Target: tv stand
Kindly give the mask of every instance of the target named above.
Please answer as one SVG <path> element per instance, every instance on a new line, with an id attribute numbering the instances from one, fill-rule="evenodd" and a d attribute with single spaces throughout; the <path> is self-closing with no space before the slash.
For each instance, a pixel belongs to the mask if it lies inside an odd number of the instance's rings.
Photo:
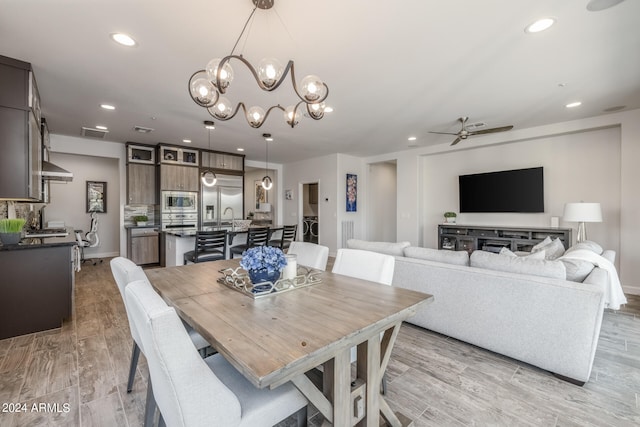
<path id="1" fill-rule="evenodd" d="M 499 253 L 503 246 L 513 251 L 530 251 L 538 243 L 548 237 L 554 240 L 558 237 L 566 249 L 572 244 L 572 228 L 536 228 L 462 225 L 454 224 L 443 224 L 438 226 L 438 249 L 459 250 L 465 250 L 470 253 L 476 250 L 482 250 Z"/>

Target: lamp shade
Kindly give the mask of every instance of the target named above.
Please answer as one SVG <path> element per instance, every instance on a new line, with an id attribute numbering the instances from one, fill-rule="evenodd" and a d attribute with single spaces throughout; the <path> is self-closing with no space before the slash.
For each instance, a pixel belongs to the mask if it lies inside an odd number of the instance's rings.
<path id="1" fill-rule="evenodd" d="M 602 222 L 602 215 L 600 203 L 593 203 L 579 202 L 577 203 L 566 203 L 564 209 L 563 220 L 569 222 Z"/>

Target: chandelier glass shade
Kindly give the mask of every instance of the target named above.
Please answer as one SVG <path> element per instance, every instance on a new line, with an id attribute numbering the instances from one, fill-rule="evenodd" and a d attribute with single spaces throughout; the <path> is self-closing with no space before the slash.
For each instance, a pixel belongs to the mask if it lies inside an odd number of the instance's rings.
<path id="1" fill-rule="evenodd" d="M 213 187 L 217 182 L 217 177 L 215 173 L 210 169 L 206 169 L 201 172 L 201 181 L 204 186 L 209 187 Z M 211 121 L 204 121 L 205 128 L 208 130 L 209 149 L 211 149 L 211 129 L 213 129 L 214 123 Z"/>
<path id="2" fill-rule="evenodd" d="M 284 67 L 276 58 L 266 58 L 260 61 L 256 70 L 242 55 L 233 54 L 234 47 L 231 54 L 222 58 L 215 58 L 209 61 L 204 69 L 194 72 L 188 82 L 190 95 L 194 102 L 207 110 L 212 117 L 224 121 L 232 119 L 242 109 L 248 124 L 254 128 L 260 128 L 273 109 L 280 109 L 284 114 L 285 121 L 292 127 L 296 125 L 305 113 L 314 120 L 319 120 L 324 116 L 325 102 L 329 92 L 328 86 L 316 75 L 309 75 L 302 78 L 299 87 L 296 80 L 294 62 L 290 59 Z M 292 86 L 298 98 L 295 103 L 285 107 L 278 104 L 265 109 L 259 106 L 248 107 L 242 102 L 238 102 L 234 108 L 230 100 L 223 96 L 231 86 L 234 76 L 234 71 L 231 65 L 232 60 L 247 67 L 255 79 L 257 86 L 264 91 L 271 92 L 278 88 L 286 79 L 290 75 Z M 273 1 L 252 0 L 255 5 L 237 41 L 236 46 L 242 37 L 257 8 L 268 9 L 273 6 Z"/>

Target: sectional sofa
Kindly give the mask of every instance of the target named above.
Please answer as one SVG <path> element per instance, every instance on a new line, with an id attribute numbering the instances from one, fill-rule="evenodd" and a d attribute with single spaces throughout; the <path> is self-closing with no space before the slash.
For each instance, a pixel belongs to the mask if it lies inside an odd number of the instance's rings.
<path id="1" fill-rule="evenodd" d="M 393 285 L 432 294 L 435 300 L 420 310 L 407 322 L 458 339 L 546 370 L 568 381 L 582 386 L 590 377 L 605 306 L 605 293 L 608 277 L 607 270 L 573 260 L 544 259 L 544 253 L 528 257 L 501 255 L 480 251 L 470 255 L 463 251 L 451 251 L 412 247 L 406 242 L 394 243 L 351 240 L 346 244 L 350 248 L 370 250 L 396 256 Z M 616 252 L 600 250 L 600 254 L 613 262 Z M 599 247 L 592 244 L 597 252 Z"/>

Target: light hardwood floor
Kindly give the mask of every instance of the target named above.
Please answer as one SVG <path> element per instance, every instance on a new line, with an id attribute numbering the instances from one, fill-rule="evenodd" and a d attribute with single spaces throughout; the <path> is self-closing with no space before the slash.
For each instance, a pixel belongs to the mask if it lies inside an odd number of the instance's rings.
<path id="1" fill-rule="evenodd" d="M 402 327 L 388 370 L 388 401 L 393 409 L 401 411 L 415 420 L 414 426 L 505 425 L 560 426 L 640 426 L 640 296 L 628 296 L 630 303 L 619 312 L 606 311 L 591 379 L 583 388 L 562 381 L 539 369 L 468 344 L 407 324 Z M 133 393 L 127 394 L 125 389 L 132 343 L 122 302 L 106 261 L 99 266 L 85 265 L 76 276 L 74 316 L 59 329 L 0 341 L 0 409 L 22 412 L 0 412 L 0 426 L 141 426 L 146 388 L 147 367 L 143 356 L 140 362 Z M 312 408 L 309 412 L 311 426 L 320 425 L 321 419 Z"/>

